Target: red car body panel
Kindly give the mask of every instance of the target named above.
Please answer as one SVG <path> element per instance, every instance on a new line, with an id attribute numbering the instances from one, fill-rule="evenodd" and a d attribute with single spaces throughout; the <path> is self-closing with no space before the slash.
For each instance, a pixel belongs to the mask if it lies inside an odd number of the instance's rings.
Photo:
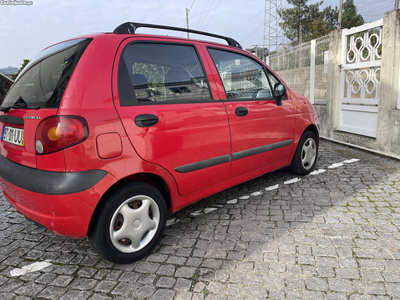
<path id="1" fill-rule="evenodd" d="M 118 71 L 118 64 L 122 52 L 125 46 L 134 41 L 155 41 L 151 39 L 144 39 L 139 37 L 130 38 L 122 43 L 115 59 L 113 77 L 113 90 L 115 105 L 125 129 L 138 155 L 146 161 L 162 166 L 172 174 L 178 185 L 178 189 L 181 195 L 186 195 L 219 183 L 229 178 L 230 162 L 187 173 L 182 173 L 174 170 L 178 167 L 230 154 L 230 136 L 226 111 L 221 101 L 213 100 L 206 103 L 144 105 L 134 106 L 125 106 L 121 107 L 118 95 L 117 77 Z M 156 125 L 146 128 L 138 127 L 134 122 L 135 117 L 142 114 L 151 114 L 159 117 L 160 121 Z M 172 44 L 175 40 L 168 39 Z M 186 42 L 181 44 L 194 45 Z M 214 176 L 207 176 L 211 172 Z M 167 41 L 165 38 L 158 41 Z"/>
<path id="2" fill-rule="evenodd" d="M 90 189 L 76 194 L 56 195 L 45 195 L 29 191 L 16 186 L 1 178 L 0 180 L 4 195 L 11 205 L 24 215 L 29 218 L 43 225 L 54 233 L 59 235 L 76 238 L 84 238 L 87 234 L 88 227 L 95 208 L 98 203 L 98 199 L 107 191 L 108 187 L 114 184 L 116 180 L 113 176 L 107 175 L 104 179 Z"/>
<path id="3" fill-rule="evenodd" d="M 91 187 L 82 191 L 57 195 L 38 193 L 18 186 L 1 178 L 1 186 L 8 201 L 24 215 L 45 226 L 54 233 L 65 236 L 79 238 L 85 237 L 96 209 L 106 193 L 121 181 L 155 176 L 165 183 L 167 200 L 172 213 L 196 201 L 230 187 L 290 164 L 301 136 L 308 126 L 317 126 L 316 114 L 308 100 L 287 87 L 287 98 L 280 107 L 274 100 L 227 100 L 222 82 L 206 47 L 210 45 L 222 49 L 227 49 L 250 56 L 247 52 L 236 48 L 217 44 L 185 39 L 140 35 L 110 34 L 97 34 L 83 37 L 93 39 L 81 57 L 69 81 L 59 108 L 32 110 L 20 109 L 10 110 L 7 115 L 24 118 L 24 125 L 11 125 L 24 129 L 25 146 L 21 147 L 1 141 L 0 153 L 5 159 L 27 167 L 27 173 L 37 170 L 59 173 L 76 173 L 94 170 L 106 172 L 104 177 Z M 203 65 L 212 100 L 202 103 L 165 104 L 126 106 L 120 106 L 118 87 L 118 65 L 124 47 L 134 41 L 151 41 L 186 44 L 196 48 Z M 88 136 L 83 142 L 60 151 L 39 156 L 35 152 L 35 131 L 42 119 L 55 115 L 64 116 L 81 116 L 88 124 Z M 176 171 L 180 167 L 220 157 L 229 157 L 229 161 L 205 168 L 189 172 Z M 288 141 L 292 142 L 277 149 L 237 159 L 235 153 L 263 146 Z M 154 114 L 161 120 L 155 126 L 142 128 L 135 125 L 135 117 L 142 114 Z M 249 114 L 239 118 L 235 113 L 236 107 L 247 107 Z"/>

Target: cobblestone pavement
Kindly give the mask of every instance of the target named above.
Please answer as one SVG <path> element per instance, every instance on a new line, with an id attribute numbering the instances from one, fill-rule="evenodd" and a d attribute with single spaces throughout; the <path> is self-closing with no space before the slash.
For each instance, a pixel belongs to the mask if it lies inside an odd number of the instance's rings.
<path id="1" fill-rule="evenodd" d="M 320 171 L 298 179 L 286 169 L 268 174 L 205 199 L 179 212 L 170 220 L 161 244 L 151 255 L 139 262 L 128 265 L 114 265 L 102 260 L 89 248 L 87 240 L 75 240 L 58 237 L 26 220 L 11 207 L 1 195 L 0 202 L 0 299 L 240 299 L 380 299 L 400 299 L 400 162 L 321 140 L 320 155 L 317 166 Z"/>

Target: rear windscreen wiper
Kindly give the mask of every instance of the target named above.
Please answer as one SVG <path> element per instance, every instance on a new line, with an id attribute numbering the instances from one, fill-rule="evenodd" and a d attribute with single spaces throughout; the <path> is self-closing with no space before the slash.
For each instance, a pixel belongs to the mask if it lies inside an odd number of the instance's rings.
<path id="1" fill-rule="evenodd" d="M 40 109 L 40 107 L 38 106 L 31 106 L 26 103 L 21 96 L 13 105 L 14 106 L 2 107 L 1 106 L 0 111 L 6 113 L 12 108 L 17 109 Z"/>

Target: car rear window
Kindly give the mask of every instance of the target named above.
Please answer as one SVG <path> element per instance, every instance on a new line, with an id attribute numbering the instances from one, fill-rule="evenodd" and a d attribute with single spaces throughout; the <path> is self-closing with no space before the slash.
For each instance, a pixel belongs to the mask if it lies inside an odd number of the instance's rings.
<path id="1" fill-rule="evenodd" d="M 2 107 L 12 106 L 17 101 L 21 98 L 29 105 L 44 108 L 53 108 L 59 106 L 63 95 L 72 74 L 79 60 L 87 46 L 91 41 L 91 39 L 79 39 L 58 44 L 44 50 L 28 64 L 23 72 L 18 77 L 2 104 Z"/>
<path id="2" fill-rule="evenodd" d="M 128 105 L 183 102 L 182 103 L 207 101 L 211 100 L 209 85 L 195 47 L 191 45 L 179 44 L 141 42 L 131 44 L 126 47 L 121 58 L 119 69 L 118 83 L 121 105 Z"/>

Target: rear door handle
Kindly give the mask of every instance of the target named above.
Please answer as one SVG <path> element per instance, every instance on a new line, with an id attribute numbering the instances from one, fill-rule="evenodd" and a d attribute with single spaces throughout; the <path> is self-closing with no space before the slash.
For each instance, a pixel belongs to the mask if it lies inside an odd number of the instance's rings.
<path id="1" fill-rule="evenodd" d="M 239 117 L 246 116 L 248 113 L 248 109 L 245 107 L 237 107 L 235 110 L 235 114 Z"/>
<path id="2" fill-rule="evenodd" d="M 157 116 L 150 114 L 142 114 L 137 116 L 136 116 L 134 120 L 136 125 L 139 127 L 150 127 L 155 125 L 159 122 L 159 118 Z"/>

